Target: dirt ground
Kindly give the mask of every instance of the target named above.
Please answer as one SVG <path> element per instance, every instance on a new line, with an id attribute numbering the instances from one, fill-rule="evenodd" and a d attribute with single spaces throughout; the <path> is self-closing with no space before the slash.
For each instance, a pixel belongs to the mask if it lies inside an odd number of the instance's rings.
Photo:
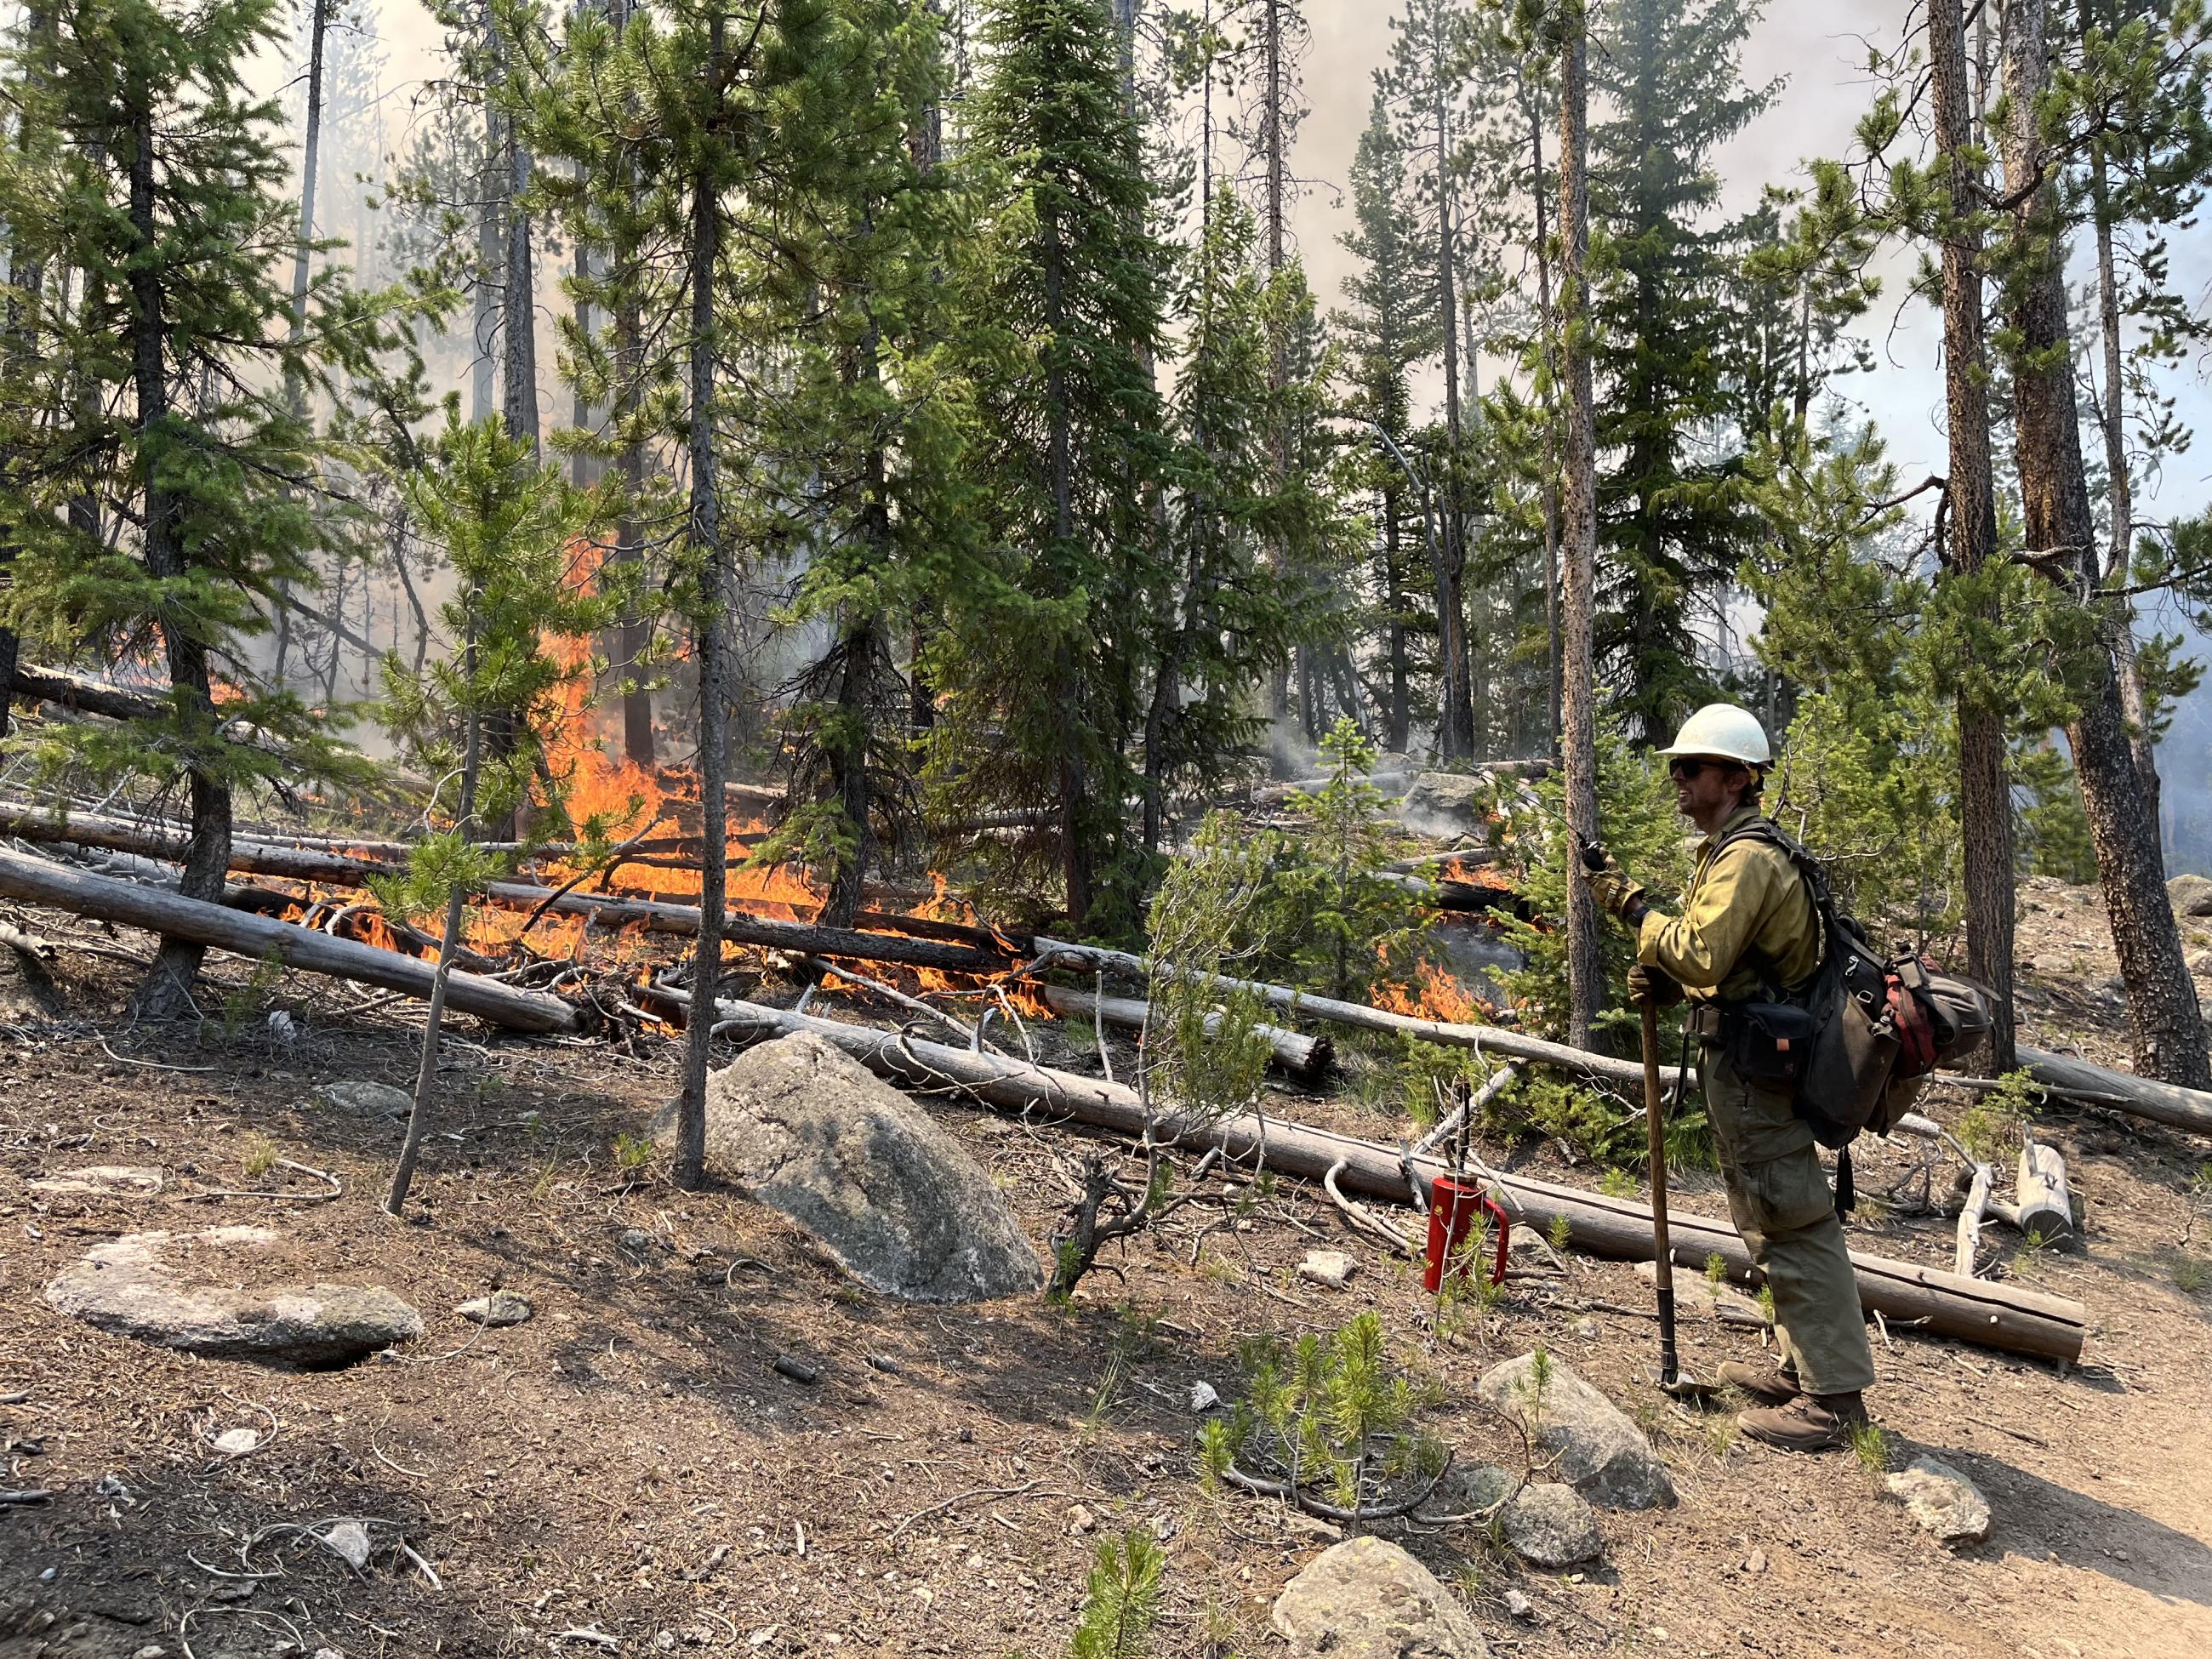
<path id="1" fill-rule="evenodd" d="M 228 1036 L 159 1036 L 124 1020 L 128 965 L 65 952 L 47 987 L 0 951 L 0 1487 L 50 1489 L 49 1503 L 0 1509 L 0 1656 L 381 1656 L 686 1651 L 1055 1656 L 1065 1650 L 1097 1538 L 1139 1524 L 1167 1540 L 1161 1654 L 1268 1653 L 1273 1594 L 1329 1540 L 1319 1524 L 1199 1480 L 1192 1384 L 1236 1395 L 1241 1339 L 1333 1328 L 1371 1306 L 1403 1370 L 1443 1385 L 1425 1425 L 1469 1459 L 1512 1462 L 1515 1440 L 1473 1402 L 1481 1370 L 1540 1341 L 1645 1423 L 1674 1474 L 1678 1507 L 1601 1514 L 1603 1562 L 1568 1576 L 1516 1568 L 1476 1532 L 1393 1532 L 1462 1594 L 1500 1653 L 2181 1658 L 2212 1651 L 2212 1301 L 2185 1263 L 2212 1259 L 2212 1216 L 2190 1223 L 2191 1182 L 2212 1146 L 2098 1110 L 2054 1106 L 2042 1118 L 2087 1206 L 2077 1246 L 2034 1253 L 1992 1228 L 1995 1271 L 2087 1302 L 2095 1329 L 2082 1365 L 2067 1370 L 1899 1333 L 1878 1344 L 1877 1413 L 1896 1464 L 1923 1448 L 1972 1475 L 1996 1513 L 1990 1540 L 1954 1555 L 1927 1539 L 1850 1455 L 1796 1459 L 1754 1447 L 1638 1381 L 1655 1357 L 1648 1285 L 1625 1265 L 1572 1257 L 1566 1273 L 1514 1278 L 1494 1318 L 1437 1340 L 1415 1270 L 1345 1227 L 1324 1194 L 1285 1182 L 1239 1226 L 1219 1205 L 1194 1204 L 1087 1280 L 1074 1306 L 902 1307 L 854 1289 L 795 1227 L 729 1192 L 684 1195 L 627 1149 L 673 1087 L 675 1052 L 459 1032 L 410 1221 L 380 1212 L 400 1131 L 318 1103 L 319 1081 L 412 1079 L 413 1011 L 303 977 L 263 989 Z M 423 1311 L 422 1339 L 350 1369 L 297 1373 L 177 1356 L 56 1316 L 41 1287 L 88 1245 L 127 1230 L 272 1224 L 301 1275 L 386 1285 Z M 2109 939 L 2093 895 L 2037 882 L 2023 896 L 2027 1037 L 2111 1062 L 2124 1053 Z M 1075 1138 L 940 1101 L 934 1112 L 991 1170 L 1040 1243 L 1059 1217 Z M 167 1185 L 150 1197 L 40 1200 L 28 1182 L 88 1164 L 160 1165 Z M 1953 1224 L 1941 1215 L 1865 1214 L 1852 1228 L 1856 1248 L 1948 1264 Z M 361 1516 L 377 1549 L 362 1572 L 284 1528 Z M 1285 1115 L 1400 1138 L 1346 1094 L 1278 1101 Z M 1756 1352 L 1758 1336 L 1691 1317 L 1683 1338 L 1693 1369 Z M 450 1311 L 496 1285 L 530 1296 L 536 1319 L 487 1333 Z M 1351 1252 L 1363 1269 L 1343 1292 L 1301 1281 L 1296 1264 L 1316 1243 Z M 1887 1187 L 1919 1152 L 1900 1146 L 1861 1159 L 1861 1191 Z M 1552 1147 L 1528 1143 L 1492 1157 L 1588 1184 Z M 1689 1174 L 1677 1207 L 1724 1214 L 1713 1176 Z M 331 1200 L 271 1155 L 334 1175 L 343 1193 Z M 222 1455 L 213 1437 L 246 1426 L 264 1437 L 248 1455 Z M 54 937 L 94 938 L 76 918 L 33 916 Z M 819 1369 L 811 1385 L 771 1369 L 781 1355 Z M 1937 1091 L 1927 1109 L 1955 1122 L 1966 1097 Z M 272 1007 L 297 1026 L 289 1044 L 270 1031 Z"/>

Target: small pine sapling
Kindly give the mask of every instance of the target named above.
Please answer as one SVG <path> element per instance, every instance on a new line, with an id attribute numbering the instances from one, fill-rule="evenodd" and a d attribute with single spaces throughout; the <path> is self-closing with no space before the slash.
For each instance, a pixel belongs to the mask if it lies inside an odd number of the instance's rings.
<path id="1" fill-rule="evenodd" d="M 1068 1659 L 1140 1659 L 1152 1650 L 1152 1636 L 1160 1617 L 1164 1554 L 1157 1542 L 1142 1528 L 1133 1527 L 1120 1536 L 1102 1540 L 1085 1580 L 1084 1600 L 1077 1626 L 1067 1648 Z"/>

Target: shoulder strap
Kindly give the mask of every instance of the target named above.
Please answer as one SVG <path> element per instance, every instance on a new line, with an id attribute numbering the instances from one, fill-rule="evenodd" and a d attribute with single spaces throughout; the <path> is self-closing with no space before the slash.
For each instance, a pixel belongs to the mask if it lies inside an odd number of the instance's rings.
<path id="1" fill-rule="evenodd" d="M 1821 941 L 1818 965 L 1826 966 L 1836 940 L 1841 936 L 1841 925 L 1823 865 L 1769 817 L 1760 815 L 1724 833 L 1713 849 L 1712 862 L 1735 844 L 1755 841 L 1775 848 L 1784 854 L 1804 884 L 1814 910 Z M 1761 976 L 1772 984 L 1778 984 L 1771 963 L 1765 963 L 1761 953 Z"/>

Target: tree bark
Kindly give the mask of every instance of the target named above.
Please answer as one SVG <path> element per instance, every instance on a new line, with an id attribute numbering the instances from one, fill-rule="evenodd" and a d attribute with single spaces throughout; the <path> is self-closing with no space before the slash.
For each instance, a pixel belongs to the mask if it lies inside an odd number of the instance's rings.
<path id="1" fill-rule="evenodd" d="M 161 482 L 160 454 L 171 418 L 167 375 L 167 331 L 155 219 L 156 143 L 153 89 L 145 67 L 128 72 L 125 87 L 134 143 L 129 162 L 129 208 L 137 256 L 127 276 L 131 299 L 135 433 L 143 509 L 142 548 L 147 574 L 157 583 L 177 584 L 188 574 L 190 559 L 177 523 L 178 505 Z M 207 645 L 172 594 L 165 599 L 161 629 L 178 716 L 185 723 L 191 829 L 179 891 L 186 898 L 219 905 L 228 870 L 232 815 L 232 793 L 204 754 L 219 741 L 220 721 L 212 701 Z M 135 1016 L 149 1020 L 177 1018 L 193 1009 L 191 993 L 206 949 L 204 942 L 181 934 L 164 936 L 154 963 L 133 998 Z"/>
<path id="2" fill-rule="evenodd" d="M 1595 843 L 1600 836 L 1596 782 L 1594 623 L 1596 527 L 1594 388 L 1589 343 L 1587 13 L 1583 0 L 1569 0 L 1561 15 L 1560 303 L 1559 326 L 1565 404 L 1561 714 L 1561 762 L 1565 775 L 1566 816 L 1574 836 Z M 1586 883 L 1571 877 L 1568 885 L 1569 1041 L 1586 1048 L 1605 989 L 1600 914 Z"/>
<path id="3" fill-rule="evenodd" d="M 2107 501 L 2111 532 L 2105 572 L 2109 585 L 2125 587 L 2133 546 L 2132 479 L 2126 444 L 2126 383 L 2106 141 L 2100 137 L 2093 143 L 2091 192 L 2097 252 L 2099 309 L 2106 395 L 2099 412 L 2107 466 Z M 2113 612 L 2109 632 L 2133 752 L 2154 822 L 2160 808 L 2160 785 L 2148 708 L 2136 655 L 2132 599 L 2112 600 Z"/>
<path id="4" fill-rule="evenodd" d="M 1950 539 L 1944 557 L 1952 575 L 1972 580 L 1996 557 L 1997 536 L 1991 460 L 1981 234 L 1976 216 L 1982 210 L 1986 191 L 1975 155 L 1961 0 L 1929 0 L 1929 39 L 1937 144 L 1950 205 L 1942 256 L 1949 459 L 1946 507 Z M 1995 993 L 1990 1065 L 1999 1073 L 2014 1066 L 2013 954 L 2015 923 L 2014 830 L 2002 716 L 1978 688 L 1968 683 L 1955 699 L 1961 769 L 1960 799 L 1966 892 L 1967 971 Z"/>
<path id="5" fill-rule="evenodd" d="M 692 182 L 689 362 L 690 538 L 698 572 L 698 616 L 695 633 L 699 690 L 699 757 L 702 806 L 701 912 L 693 981 L 696 993 L 712 1000 L 720 983 L 726 896 L 726 604 L 714 415 L 715 283 L 722 229 L 719 191 L 711 156 L 701 156 Z M 678 1105 L 673 1179 L 682 1189 L 697 1189 L 705 1181 L 705 1104 L 712 1021 L 699 1021 L 687 1032 L 681 1094 Z M 710 17 L 708 83 L 716 86 L 720 72 L 726 20 L 718 11 Z"/>
<path id="6" fill-rule="evenodd" d="M 2133 750 L 2110 639 L 2118 620 L 2101 592 L 2102 562 L 2086 474 L 2074 386 L 2064 270 L 2065 239 L 2052 183 L 2038 183 L 2046 166 L 2038 118 L 2048 85 L 2047 0 L 2014 0 L 2006 21 L 2007 126 L 2003 143 L 2007 193 L 2016 199 L 2014 270 L 2007 298 L 2020 347 L 2013 368 L 2016 465 L 2022 494 L 2024 530 L 2031 550 L 2057 556 L 2045 570 L 2058 574 L 2074 599 L 2096 613 L 2100 636 L 2090 656 L 2088 684 L 2066 731 L 2097 857 L 2113 942 L 2126 989 L 2136 1073 L 2194 1088 L 2212 1087 L 2212 1054 L 2167 890 L 2156 817 Z"/>
<path id="7" fill-rule="evenodd" d="M 1453 224 L 1452 136 L 1442 9 L 1432 11 L 1431 66 L 1437 224 L 1438 301 L 1444 384 L 1444 418 L 1447 447 L 1441 484 L 1443 533 L 1435 548 L 1440 665 L 1438 750 L 1446 763 L 1470 758 L 1474 751 L 1473 701 L 1468 678 L 1462 580 L 1468 559 L 1458 476 L 1462 449 L 1456 253 Z"/>

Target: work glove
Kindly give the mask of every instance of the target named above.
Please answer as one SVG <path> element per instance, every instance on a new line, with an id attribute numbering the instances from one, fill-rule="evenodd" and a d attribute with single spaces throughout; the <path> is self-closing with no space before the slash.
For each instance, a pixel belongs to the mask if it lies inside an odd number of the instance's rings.
<path id="1" fill-rule="evenodd" d="M 1633 926 L 1648 907 L 1645 888 L 1611 866 L 1602 870 L 1590 871 L 1585 866 L 1584 877 L 1600 908 Z"/>
<path id="2" fill-rule="evenodd" d="M 1648 1000 L 1656 1010 L 1675 1006 L 1683 1000 L 1683 988 L 1673 977 L 1660 969 L 1639 963 L 1631 967 L 1627 975 L 1627 986 L 1632 1000 L 1640 1005 Z"/>

